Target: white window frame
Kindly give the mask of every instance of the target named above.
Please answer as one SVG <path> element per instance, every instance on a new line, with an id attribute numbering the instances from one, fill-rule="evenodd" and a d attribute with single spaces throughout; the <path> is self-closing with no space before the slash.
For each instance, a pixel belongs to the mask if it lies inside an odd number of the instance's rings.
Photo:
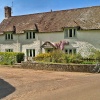
<path id="1" fill-rule="evenodd" d="M 26 56 L 29 57 L 35 57 L 35 49 L 26 49 Z"/>
<path id="2" fill-rule="evenodd" d="M 5 52 L 13 52 L 13 49 L 5 49 Z"/>
<path id="3" fill-rule="evenodd" d="M 5 40 L 13 40 L 13 33 L 5 33 Z"/>
<path id="4" fill-rule="evenodd" d="M 65 53 L 70 54 L 76 54 L 76 48 L 67 48 L 66 50 L 65 48 Z M 67 51 L 67 52 L 66 53 L 66 51 Z"/>
<path id="5" fill-rule="evenodd" d="M 75 28 L 67 28 L 69 29 L 65 29 L 65 36 L 63 37 L 68 38 L 75 38 L 76 36 L 77 29 Z"/>
<path id="6" fill-rule="evenodd" d="M 26 34 L 26 39 L 35 39 L 35 32 L 33 31 L 27 31 Z"/>

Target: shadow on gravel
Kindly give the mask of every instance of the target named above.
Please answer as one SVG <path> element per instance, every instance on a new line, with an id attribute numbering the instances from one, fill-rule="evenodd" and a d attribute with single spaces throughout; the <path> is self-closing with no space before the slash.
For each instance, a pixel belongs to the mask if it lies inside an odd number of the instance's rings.
<path id="1" fill-rule="evenodd" d="M 15 88 L 7 82 L 2 79 L 0 79 L 0 100 L 5 97 L 14 92 L 15 90 Z"/>

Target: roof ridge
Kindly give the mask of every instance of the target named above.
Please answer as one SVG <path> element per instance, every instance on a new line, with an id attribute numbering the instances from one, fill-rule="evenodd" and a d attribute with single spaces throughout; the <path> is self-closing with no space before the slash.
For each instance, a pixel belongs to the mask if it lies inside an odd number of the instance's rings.
<path id="1" fill-rule="evenodd" d="M 80 8 L 75 8 L 63 10 L 58 10 L 54 11 L 50 12 L 52 11 L 46 12 L 42 12 L 30 14 L 19 15 L 15 16 L 10 16 L 13 17 L 18 17 L 25 16 L 36 15 L 41 14 L 52 13 L 64 11 L 70 11 L 74 10 L 85 9 L 97 7 L 100 7 L 100 6 L 92 6 L 88 7 L 84 7 Z"/>

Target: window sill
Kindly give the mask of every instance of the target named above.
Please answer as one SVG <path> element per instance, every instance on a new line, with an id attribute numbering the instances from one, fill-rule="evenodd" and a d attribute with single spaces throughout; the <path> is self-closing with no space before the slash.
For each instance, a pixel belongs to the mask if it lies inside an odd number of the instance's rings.
<path id="1" fill-rule="evenodd" d="M 78 37 L 64 37 L 64 39 L 76 39 Z"/>
<path id="2" fill-rule="evenodd" d="M 7 41 L 15 41 L 13 40 L 4 40 Z"/>
<path id="3" fill-rule="evenodd" d="M 31 39 L 25 39 L 28 40 L 35 40 L 37 38 L 33 38 Z"/>

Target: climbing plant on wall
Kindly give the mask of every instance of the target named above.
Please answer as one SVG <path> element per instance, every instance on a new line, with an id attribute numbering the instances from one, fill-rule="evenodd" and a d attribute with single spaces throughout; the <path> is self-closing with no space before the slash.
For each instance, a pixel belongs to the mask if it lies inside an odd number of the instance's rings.
<path id="1" fill-rule="evenodd" d="M 68 45 L 69 44 L 68 40 L 67 42 L 65 41 L 61 41 L 59 42 L 54 44 L 54 46 L 58 49 L 59 49 L 63 50 L 65 45 Z"/>

